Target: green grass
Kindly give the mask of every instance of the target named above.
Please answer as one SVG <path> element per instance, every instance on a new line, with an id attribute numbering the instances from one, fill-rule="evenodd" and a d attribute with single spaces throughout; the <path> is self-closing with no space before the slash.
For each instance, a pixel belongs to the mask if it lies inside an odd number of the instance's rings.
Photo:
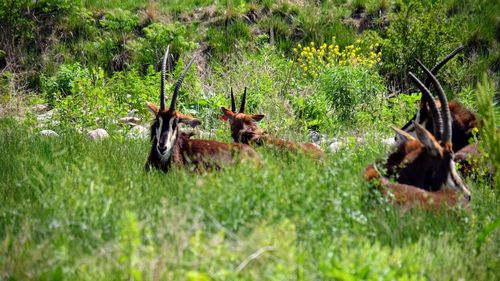
<path id="1" fill-rule="evenodd" d="M 499 219 L 498 197 L 490 187 L 481 183 L 469 182 L 474 192 L 470 211 L 450 210 L 437 214 L 423 211 L 403 211 L 396 207 L 388 205 L 363 182 L 361 175 L 364 166 L 385 153 L 381 145 L 350 146 L 335 154 L 328 154 L 322 163 L 302 156 L 284 155 L 271 150 L 259 149 L 264 158 L 263 166 L 244 164 L 198 175 L 180 168 L 169 173 L 145 173 L 143 169 L 149 146 L 147 140 L 127 140 L 117 137 L 99 142 L 90 142 L 82 135 L 67 130 L 57 139 L 41 138 L 33 131 L 10 119 L 0 119 L 0 280 L 120 280 L 124 279 L 147 280 L 378 280 L 495 280 L 499 278 L 499 236 L 498 229 L 482 238 L 484 229 Z"/>

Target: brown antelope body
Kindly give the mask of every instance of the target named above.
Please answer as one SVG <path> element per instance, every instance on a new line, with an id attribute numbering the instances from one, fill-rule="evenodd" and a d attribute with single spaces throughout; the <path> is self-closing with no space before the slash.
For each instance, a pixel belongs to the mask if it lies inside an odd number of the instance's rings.
<path id="1" fill-rule="evenodd" d="M 180 123 L 194 127 L 200 124 L 200 121 L 188 115 L 176 111 L 176 101 L 179 89 L 186 74 L 194 59 L 190 61 L 177 81 L 175 87 L 170 106 L 167 110 L 165 106 L 165 71 L 169 48 L 168 47 L 163 60 L 162 69 L 160 104 L 159 108 L 152 103 L 148 103 L 148 108 L 152 111 L 155 116 L 155 120 L 152 125 L 150 135 L 152 146 L 145 166 L 147 170 L 154 168 L 167 172 L 172 165 L 192 165 L 196 168 L 206 168 L 219 167 L 223 165 L 236 162 L 240 157 L 247 158 L 259 158 L 256 153 L 250 146 L 242 144 L 228 144 L 215 141 L 191 139 L 192 134 L 181 132 L 179 127 Z"/>
<path id="2" fill-rule="evenodd" d="M 475 114 L 461 105 L 461 104 L 455 101 L 449 101 L 448 106 L 451 114 L 452 122 L 452 128 L 453 132 L 452 136 L 453 150 L 458 151 L 468 145 L 469 145 L 469 141 L 473 136 L 472 130 L 477 126 L 477 119 Z M 432 113 L 429 106 L 429 99 L 434 100 L 432 96 L 428 97 L 422 94 L 422 96 L 419 108 L 415 116 L 406 124 L 400 129 L 407 132 L 416 137 L 415 127 L 412 122 L 415 122 L 425 127 L 428 131 L 433 132 L 436 137 L 440 140 L 440 132 L 435 131 L 432 121 L 433 119 Z M 450 60 L 464 48 L 460 46 L 453 51 L 442 60 L 435 65 L 430 71 L 434 75 Z M 431 83 L 430 79 L 427 79 L 424 84 L 425 87 L 429 87 Z M 439 109 L 441 107 L 441 103 L 437 101 L 434 101 Z"/>
<path id="3" fill-rule="evenodd" d="M 394 152 L 390 154 L 383 166 L 386 174 L 382 175 L 375 165 L 369 165 L 364 174 L 366 180 L 377 180 L 377 187 L 385 194 L 392 193 L 395 202 L 408 207 L 419 207 L 435 209 L 445 205 L 454 206 L 462 203 L 466 204 L 470 199 L 470 192 L 457 172 L 455 166 L 452 139 L 452 120 L 451 111 L 442 87 L 432 73 L 421 62 L 417 61 L 429 78 L 437 91 L 440 102 L 442 106 L 438 108 L 429 90 L 414 74 L 410 72 L 410 78 L 415 81 L 422 93 L 429 102 L 429 112 L 432 117 L 431 122 L 441 138 L 439 139 L 423 126 L 414 121 L 412 125 L 415 129 L 415 137 L 404 130 L 394 128 L 400 140 Z"/>
<path id="4" fill-rule="evenodd" d="M 221 107 L 224 119 L 229 121 L 231 129 L 231 135 L 235 143 L 252 144 L 260 146 L 267 145 L 290 150 L 300 150 L 308 154 L 318 157 L 322 156 L 323 152 L 316 144 L 310 143 L 298 144 L 294 142 L 276 138 L 270 135 L 258 128 L 257 123 L 263 119 L 265 115 L 259 114 L 248 114 L 244 113 L 246 100 L 246 87 L 241 102 L 239 112 L 236 112 L 236 106 L 232 88 L 231 91 L 231 110 L 224 107 Z"/>

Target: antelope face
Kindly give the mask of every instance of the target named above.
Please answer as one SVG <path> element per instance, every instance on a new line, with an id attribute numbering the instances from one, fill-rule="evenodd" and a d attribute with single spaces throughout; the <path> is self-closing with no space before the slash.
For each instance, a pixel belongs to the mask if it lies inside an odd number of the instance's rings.
<path id="1" fill-rule="evenodd" d="M 232 137 L 235 142 L 247 144 L 257 134 L 262 134 L 261 130 L 258 128 L 256 123 L 260 121 L 264 118 L 264 115 L 258 114 L 244 114 L 245 109 L 247 88 L 245 87 L 243 95 L 241 100 L 239 112 L 236 112 L 236 104 L 232 88 L 231 89 L 231 110 L 226 109 L 225 107 L 221 107 L 223 115 L 222 120 L 228 120 L 230 124 Z"/>
<path id="2" fill-rule="evenodd" d="M 254 114 L 236 113 L 223 107 L 221 107 L 223 114 L 223 119 L 229 121 L 231 129 L 231 133 L 232 137 L 235 142 L 239 142 L 247 144 L 251 137 L 247 137 L 261 132 L 257 125 L 257 122 L 261 121 L 264 117 L 264 115 L 258 114 Z"/>
<path id="3" fill-rule="evenodd" d="M 151 127 L 151 140 L 153 144 L 153 149 L 155 149 L 162 161 L 168 160 L 172 154 L 172 152 L 179 134 L 179 124 L 184 124 L 189 125 L 194 128 L 202 122 L 191 116 L 183 114 L 174 110 L 165 110 L 161 111 L 153 103 L 148 103 L 147 106 L 155 116 L 155 120 Z"/>
<path id="4" fill-rule="evenodd" d="M 405 132 L 400 130 L 396 130 L 399 138 L 403 140 L 396 150 L 389 157 L 386 167 L 390 176 L 396 177 L 399 183 L 407 184 L 419 187 L 426 190 L 435 191 L 444 188 L 449 188 L 455 191 L 463 194 L 466 200 L 471 200 L 471 193 L 457 172 L 454 160 L 454 155 L 450 144 L 442 144 L 436 140 L 432 134 L 421 125 L 414 123 L 416 138 Z"/>

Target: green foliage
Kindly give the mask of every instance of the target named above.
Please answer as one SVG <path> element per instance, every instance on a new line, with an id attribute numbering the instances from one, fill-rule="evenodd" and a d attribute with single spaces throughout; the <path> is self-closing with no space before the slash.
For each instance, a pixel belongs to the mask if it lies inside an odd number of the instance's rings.
<path id="1" fill-rule="evenodd" d="M 100 26 L 102 26 L 105 30 L 112 31 L 116 31 L 124 34 L 128 33 L 132 31 L 137 27 L 139 23 L 139 19 L 137 15 L 133 14 L 131 11 L 125 10 L 119 8 L 106 12 L 103 17 L 99 22 Z"/>
<path id="2" fill-rule="evenodd" d="M 477 97 L 478 111 L 481 116 L 482 125 L 480 131 L 481 138 L 484 148 L 485 153 L 491 164 L 495 172 L 495 182 L 500 184 L 500 134 L 499 125 L 500 121 L 499 118 L 500 114 L 497 107 L 493 104 L 493 100 L 495 91 L 494 83 L 484 74 L 482 82 L 477 85 Z"/>
<path id="3" fill-rule="evenodd" d="M 295 36 L 300 37 L 298 38 L 303 44 L 307 44 L 310 42 L 328 42 L 333 36 L 337 36 L 336 42 L 343 47 L 353 43 L 355 39 L 355 31 L 352 27 L 342 23 L 341 19 L 348 16 L 349 11 L 342 7 L 337 5 L 333 6 L 330 4 L 326 3 L 324 8 L 319 8 L 308 6 L 305 10 L 297 16 L 297 34 Z"/>
<path id="4" fill-rule="evenodd" d="M 27 85 L 37 103 L 41 96 L 53 106 L 55 114 L 49 126 L 62 136 L 50 139 L 38 136 L 41 126 L 29 111 L 23 121 L 0 118 L 0 280 L 97 280 L 120 279 L 151 280 L 379 280 L 494 280 L 499 279 L 498 191 L 480 179 L 466 179 L 474 194 L 470 210 L 449 210 L 438 213 L 401 209 L 372 194 L 360 175 L 366 165 L 387 152 L 377 140 L 392 134 L 389 125 L 402 126 L 415 112 L 421 95 L 401 95 L 385 100 L 386 85 L 407 87 L 407 72 L 416 70 L 415 56 L 430 66 L 462 42 L 467 50 L 438 74 L 449 93 L 484 117 L 481 138 L 487 156 L 498 172 L 498 107 L 492 101 L 497 80 L 496 1 L 388 1 L 384 0 L 258 1 L 163 0 L 157 1 L 0 1 L 0 68 L 7 66 L 0 74 L 1 102 L 8 102 Z M 362 136 L 366 143 L 351 143 L 318 162 L 300 155 L 281 155 L 273 150 L 257 149 L 263 160 L 259 167 L 248 163 L 199 174 L 175 168 L 168 174 L 144 172 L 143 167 L 150 145 L 147 140 L 122 138 L 125 127 L 118 125 L 117 119 L 136 109 L 144 126 L 150 118 L 144 102 L 158 103 L 161 58 L 169 43 L 174 59 L 167 75 L 167 100 L 171 94 L 173 83 L 196 48 L 197 59 L 180 89 L 178 109 L 202 120 L 200 137 L 231 142 L 227 122 L 220 122 L 220 106 L 229 107 L 229 88 L 233 88 L 238 100 L 247 86 L 247 112 L 265 114 L 259 126 L 277 138 L 305 141 L 309 129 L 340 137 Z M 328 65 L 327 46 L 310 48 L 310 42 L 328 42 L 335 35 L 340 57 Z M 106 127 L 112 138 L 90 143 L 82 132 L 97 127 Z M 476 101 L 471 80 L 488 70 L 493 74 L 478 86 Z M 307 44 L 299 53 L 290 52 L 298 43 Z M 356 33 L 358 23 L 373 30 Z M 30 85 L 19 79 L 30 75 Z M 289 63 L 301 57 L 305 64 Z M 275 42 L 270 44 L 272 28 Z"/>
<path id="5" fill-rule="evenodd" d="M 441 23 L 447 21 L 445 12 L 443 12 L 443 5 L 439 2 L 422 4 L 417 1 L 411 1 L 409 4 L 403 5 L 398 13 L 391 14 L 391 23 L 386 32 L 385 38 L 382 42 L 382 48 L 384 53 L 382 67 L 383 74 L 387 76 L 389 81 L 396 81 L 403 89 L 407 89 L 410 85 L 408 75 L 408 71 L 419 72 L 415 59 L 419 59 L 430 68 L 442 58 L 455 48 L 461 44 L 456 36 L 458 25 L 453 22 L 449 24 L 443 25 Z M 449 62 L 446 68 L 448 68 L 455 62 Z M 446 79 L 443 84 L 446 84 Z"/>
<path id="6" fill-rule="evenodd" d="M 342 66 L 328 69 L 319 79 L 320 83 L 320 91 L 324 93 L 330 106 L 330 113 L 340 121 L 349 123 L 350 122 L 355 123 L 356 116 L 363 112 L 376 112 L 376 109 L 381 107 L 382 103 L 382 99 L 386 89 L 382 79 L 378 74 L 375 74 L 366 69 L 349 66 Z"/>
<path id="7" fill-rule="evenodd" d="M 485 235 L 482 227 L 494 223 L 500 211 L 495 193 L 489 186 L 470 182 L 474 195 L 470 211 L 452 210 L 440 212 L 408 211 L 367 198 L 368 187 L 360 175 L 363 168 L 385 151 L 381 146 L 373 143 L 349 147 L 335 154 L 327 154 L 321 162 L 301 156 L 279 158 L 270 150 L 261 149 L 262 165 L 247 164 L 230 166 L 224 169 L 200 174 L 174 168 L 169 174 L 144 172 L 143 167 L 150 146 L 147 140 L 127 140 L 113 137 L 99 142 L 89 142 L 84 135 L 71 130 L 63 131 L 60 138 L 53 139 L 37 136 L 35 131 L 11 119 L 0 119 L 0 126 L 0 234 L 0 271 L 3 279 L 69 279 L 73 280 L 124 279 L 148 280 L 154 276 L 162 280 L 203 280 L 209 278 L 220 280 L 256 280 L 264 277 L 275 280 L 320 280 L 329 279 L 352 280 L 377 280 L 377 276 L 390 280 L 451 279 L 498 280 L 498 230 Z M 474 252 L 480 239 L 480 252 Z"/>
<path id="8" fill-rule="evenodd" d="M 348 65 L 344 66 L 334 66 L 324 69 L 322 74 L 317 78 L 317 88 L 310 95 L 295 97 L 294 104 L 301 117 L 306 119 L 309 127 L 323 131 L 330 131 L 332 127 L 345 126 L 351 127 L 364 123 L 365 119 L 371 119 L 380 120 L 382 112 L 380 109 L 384 108 L 385 102 L 383 98 L 386 90 L 383 80 L 379 75 L 366 68 Z"/>
<path id="9" fill-rule="evenodd" d="M 207 33 L 207 40 L 209 44 L 213 49 L 212 54 L 215 58 L 222 59 L 227 57 L 227 53 L 233 52 L 239 48 L 244 47 L 251 36 L 250 29 L 241 19 L 236 19 L 230 22 L 224 27 L 219 26 L 209 27 Z"/>
<path id="10" fill-rule="evenodd" d="M 167 45 L 170 45 L 170 53 L 179 57 L 181 53 L 185 53 L 197 47 L 195 42 L 188 40 L 186 27 L 178 23 L 173 24 L 163 25 L 157 23 L 153 23 L 143 29 L 144 37 L 140 37 L 135 41 L 131 42 L 128 46 L 131 50 L 133 50 L 135 61 L 139 66 L 144 67 L 148 65 L 159 63 L 163 56 Z"/>
<path id="11" fill-rule="evenodd" d="M 58 71 L 54 76 L 48 77 L 42 75 L 41 80 L 41 89 L 46 98 L 51 105 L 53 105 L 55 101 L 56 97 L 64 97 L 72 94 L 74 80 L 78 78 L 83 79 L 90 79 L 90 73 L 88 69 L 83 67 L 78 63 L 73 63 L 75 64 L 61 65 Z"/>

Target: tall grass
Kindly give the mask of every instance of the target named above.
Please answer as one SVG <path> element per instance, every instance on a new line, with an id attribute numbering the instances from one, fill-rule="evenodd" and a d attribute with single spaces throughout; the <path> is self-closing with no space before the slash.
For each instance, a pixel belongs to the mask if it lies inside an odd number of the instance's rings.
<path id="1" fill-rule="evenodd" d="M 485 74 L 482 81 L 478 84 L 477 93 L 477 99 L 478 109 L 482 119 L 481 138 L 484 144 L 485 152 L 489 160 L 495 171 L 495 182 L 500 185 L 500 135 L 499 126 L 500 116 L 498 107 L 494 105 L 495 86 L 493 81 L 489 79 Z"/>
<path id="2" fill-rule="evenodd" d="M 484 226 L 495 220 L 499 215 L 498 199 L 489 187 L 470 182 L 475 192 L 471 210 L 448 210 L 438 214 L 421 211 L 407 211 L 388 205 L 362 181 L 361 172 L 366 164 L 379 157 L 384 149 L 375 143 L 348 147 L 335 154 L 328 154 L 321 163 L 305 157 L 261 149 L 264 160 L 263 167 L 244 164 L 201 174 L 175 168 L 171 173 L 144 173 L 143 166 L 149 145 L 145 140 L 125 140 L 117 137 L 99 142 L 91 142 L 79 134 L 69 131 L 54 139 L 37 137 L 35 133 L 12 120 L 2 119 L 0 123 L 0 275 L 2 279 L 26 280 L 33 279 L 107 280 L 111 279 L 222 280 L 311 280 L 315 279 L 364 280 L 396 279 L 419 280 L 430 278 L 434 280 L 498 280 L 498 230 L 487 236 L 477 253 L 476 242 Z"/>

